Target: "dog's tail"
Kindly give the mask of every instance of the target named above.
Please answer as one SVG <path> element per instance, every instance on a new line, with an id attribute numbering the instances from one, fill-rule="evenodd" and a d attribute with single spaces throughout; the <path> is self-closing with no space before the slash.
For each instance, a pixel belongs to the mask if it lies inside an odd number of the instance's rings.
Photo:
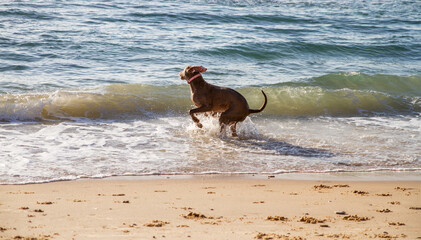
<path id="1" fill-rule="evenodd" d="M 264 102 L 264 103 L 260 109 L 249 109 L 249 114 L 254 113 L 258 113 L 264 110 L 266 106 L 267 102 L 267 97 L 263 90 L 261 91 L 264 96 L 265 101 Z"/>

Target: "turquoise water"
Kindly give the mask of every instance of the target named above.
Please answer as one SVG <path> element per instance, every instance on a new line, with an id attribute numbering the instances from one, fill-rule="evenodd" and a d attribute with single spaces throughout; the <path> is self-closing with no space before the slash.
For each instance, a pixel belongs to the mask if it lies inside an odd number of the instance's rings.
<path id="1" fill-rule="evenodd" d="M 88 1 L 1 1 L 0 6 L 0 148 L 0 183 L 22 183 L 117 175 L 231 173 L 270 173 L 352 171 L 420 171 L 421 164 L 421 3 L 417 1 L 257 1 L 132 1 L 128 0 Z M 203 117 L 204 129 L 196 129 L 187 113 L 192 107 L 188 85 L 179 79 L 178 73 L 187 65 L 203 65 L 209 69 L 203 76 L 210 83 L 234 88 L 244 95 L 252 108 L 258 108 L 263 100 L 260 89 L 267 93 L 269 102 L 264 112 L 251 116 L 239 127 L 240 139 L 219 133 L 217 120 Z"/>

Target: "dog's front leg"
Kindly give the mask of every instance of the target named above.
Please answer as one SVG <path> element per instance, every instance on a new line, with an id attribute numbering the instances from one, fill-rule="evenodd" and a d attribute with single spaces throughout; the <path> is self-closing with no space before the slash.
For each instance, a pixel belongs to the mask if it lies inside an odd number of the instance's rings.
<path id="1" fill-rule="evenodd" d="M 196 123 L 197 127 L 202 128 L 203 126 L 200 122 L 198 118 L 193 114 L 198 113 L 211 111 L 211 107 L 209 106 L 201 106 L 201 107 L 193 109 L 190 110 L 189 113 L 193 121 Z"/>

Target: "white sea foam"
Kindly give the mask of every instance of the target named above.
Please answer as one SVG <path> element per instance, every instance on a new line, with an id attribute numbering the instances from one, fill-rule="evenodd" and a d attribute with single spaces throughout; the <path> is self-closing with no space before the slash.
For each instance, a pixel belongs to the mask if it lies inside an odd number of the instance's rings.
<path id="1" fill-rule="evenodd" d="M 398 124 L 398 128 L 386 124 L 379 126 L 380 119 L 376 118 L 371 121 L 348 118 L 317 118 L 307 119 L 287 118 L 283 120 L 253 117 L 238 125 L 239 137 L 233 137 L 229 134 L 220 133 L 218 119 L 209 117 L 201 117 L 202 130 L 195 126 L 189 116 L 180 117 L 168 116 L 149 119 L 120 121 L 109 120 L 97 121 L 83 119 L 57 123 L 6 123 L 0 125 L 0 144 L 2 148 L 0 155 L 0 183 L 23 183 L 75 179 L 83 177 L 90 177 L 94 178 L 121 175 L 180 174 L 237 173 L 261 173 L 276 174 L 287 173 L 383 171 L 414 171 L 421 169 L 419 129 L 411 124 L 419 119 L 400 120 L 410 124 Z"/>

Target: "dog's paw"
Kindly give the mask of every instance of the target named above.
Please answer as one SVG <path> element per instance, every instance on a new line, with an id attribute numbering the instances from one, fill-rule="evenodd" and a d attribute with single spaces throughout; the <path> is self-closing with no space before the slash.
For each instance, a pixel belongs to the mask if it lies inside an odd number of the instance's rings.
<path id="1" fill-rule="evenodd" d="M 200 123 L 198 123 L 196 124 L 198 128 L 202 128 L 204 126 Z"/>

